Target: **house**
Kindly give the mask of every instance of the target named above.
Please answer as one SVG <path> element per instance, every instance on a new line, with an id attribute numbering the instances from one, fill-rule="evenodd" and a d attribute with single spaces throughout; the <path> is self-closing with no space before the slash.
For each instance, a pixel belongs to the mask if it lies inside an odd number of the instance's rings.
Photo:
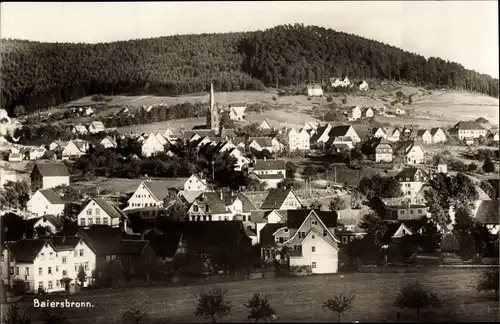
<path id="1" fill-rule="evenodd" d="M 342 86 L 345 87 L 349 87 L 351 85 L 351 81 L 349 80 L 347 76 L 346 76 L 342 82 Z"/>
<path id="2" fill-rule="evenodd" d="M 232 149 L 230 153 L 229 154 L 230 156 L 235 158 L 237 161 L 236 161 L 234 170 L 237 171 L 241 171 L 244 169 L 248 168 L 248 165 L 252 162 L 246 157 L 244 156 L 245 152 L 244 148 L 240 147 L 235 147 L 237 148 Z"/>
<path id="3" fill-rule="evenodd" d="M 372 108 L 368 107 L 362 110 L 362 117 L 365 118 L 372 118 L 374 116 L 374 112 Z"/>
<path id="4" fill-rule="evenodd" d="M 264 131 L 271 131 L 275 129 L 269 124 L 270 123 L 266 120 L 265 120 L 263 121 L 262 121 L 260 125 L 258 127 L 259 130 Z"/>
<path id="5" fill-rule="evenodd" d="M 310 97 L 318 96 L 319 97 L 323 96 L 323 90 L 321 86 L 322 85 L 316 84 L 312 85 L 308 85 L 307 88 L 307 95 Z"/>
<path id="6" fill-rule="evenodd" d="M 147 207 L 155 207 L 159 208 L 163 206 L 163 201 L 165 197 L 169 194 L 169 188 L 167 183 L 159 181 L 154 181 L 148 180 L 146 181 L 142 181 L 138 187 L 128 201 L 128 206 L 124 210 Z"/>
<path id="7" fill-rule="evenodd" d="M 19 162 L 23 160 L 24 155 L 21 153 L 13 153 L 12 150 L 9 154 L 8 161 L 11 162 Z"/>
<path id="8" fill-rule="evenodd" d="M 335 235 L 338 237 L 341 242 L 341 245 L 346 246 L 344 245 L 356 239 L 362 238 L 366 233 L 366 231 L 359 227 L 358 222 L 359 224 L 359 220 L 355 217 L 342 217 L 338 219 L 337 228 L 335 231 Z"/>
<path id="9" fill-rule="evenodd" d="M 335 144 L 352 144 L 353 146 L 361 141 L 360 137 L 355 130 L 352 125 L 339 125 L 341 126 L 336 126 L 331 129 L 328 134 L 328 143 Z"/>
<path id="10" fill-rule="evenodd" d="M 443 143 L 447 142 L 447 138 L 446 134 L 441 128 L 437 127 L 438 128 L 431 128 L 431 131 L 430 131 L 432 138 L 432 143 Z"/>
<path id="11" fill-rule="evenodd" d="M 423 148 L 419 145 L 415 145 L 414 141 L 401 141 L 397 143 L 396 152 L 403 157 L 403 163 L 411 165 L 419 164 L 423 164 L 425 156 Z"/>
<path id="12" fill-rule="evenodd" d="M 207 180 L 195 174 L 192 174 L 186 181 L 184 184 L 184 191 L 205 191 L 208 189 Z"/>
<path id="13" fill-rule="evenodd" d="M 49 150 L 54 151 L 59 150 L 63 150 L 64 148 L 67 144 L 67 142 L 59 140 L 57 140 L 52 142 L 51 142 L 49 146 Z"/>
<path id="14" fill-rule="evenodd" d="M 84 135 L 88 133 L 88 132 L 87 128 L 83 125 L 75 125 L 73 128 L 72 133 L 76 135 Z"/>
<path id="15" fill-rule="evenodd" d="M 63 228 L 63 221 L 59 218 L 53 215 L 47 214 L 48 215 L 41 216 L 33 225 L 33 229 L 35 229 L 39 227 L 46 229 L 46 232 L 51 234 L 52 235 L 62 230 Z"/>
<path id="16" fill-rule="evenodd" d="M 387 135 L 384 129 L 385 128 L 380 127 L 376 127 L 373 132 L 373 136 L 377 138 L 382 138 L 387 139 Z"/>
<path id="17" fill-rule="evenodd" d="M 225 192 L 221 191 L 217 192 L 209 192 L 207 191 L 198 196 L 193 202 L 188 210 L 188 217 L 190 221 L 229 221 L 238 220 L 244 223 L 251 223 L 251 212 L 256 209 L 253 204 L 246 195 L 240 192 Z"/>
<path id="18" fill-rule="evenodd" d="M 376 163 L 383 162 L 392 162 L 393 158 L 393 150 L 392 146 L 389 141 L 382 139 L 380 140 L 379 140 L 375 147 L 375 161 Z"/>
<path id="19" fill-rule="evenodd" d="M 240 121 L 244 120 L 247 106 L 246 103 L 230 103 L 229 106 L 229 116 L 231 120 Z"/>
<path id="20" fill-rule="evenodd" d="M 274 210 L 284 210 L 299 209 L 303 207 L 299 199 L 292 189 L 270 189 L 264 201 L 260 207 L 261 210 L 265 210 L 269 211 Z"/>
<path id="21" fill-rule="evenodd" d="M 93 111 L 92 107 L 88 107 L 86 108 L 85 109 L 85 114 L 86 116 L 90 116 L 94 114 L 94 109 Z"/>
<path id="22" fill-rule="evenodd" d="M 475 211 L 473 212 L 474 218 L 487 227 L 492 234 L 498 235 L 500 227 L 500 222 L 499 211 L 500 209 L 499 200 L 480 200 L 477 204 Z"/>
<path id="23" fill-rule="evenodd" d="M 70 140 L 66 145 L 63 150 L 62 153 L 62 159 L 68 159 L 74 157 L 80 157 L 88 152 L 90 146 L 88 142 L 83 140 Z"/>
<path id="24" fill-rule="evenodd" d="M 88 128 L 88 129 L 91 134 L 96 134 L 100 132 L 104 132 L 106 130 L 104 124 L 100 121 L 94 121 L 92 122 L 91 122 Z"/>
<path id="25" fill-rule="evenodd" d="M 394 111 L 395 114 L 400 116 L 405 115 L 406 115 L 406 111 L 400 106 L 397 106 Z"/>
<path id="26" fill-rule="evenodd" d="M 34 148 L 29 150 L 29 159 L 32 160 L 36 160 L 40 159 L 45 155 L 46 151 L 47 150 L 43 147 L 38 147 L 40 148 Z"/>
<path id="27" fill-rule="evenodd" d="M 333 127 L 329 124 L 324 124 L 326 125 L 319 126 L 316 131 L 311 137 L 311 144 L 318 145 L 324 145 L 329 139 L 329 134 Z"/>
<path id="28" fill-rule="evenodd" d="M 390 216 L 390 219 L 402 221 L 411 220 L 420 220 L 431 215 L 428 213 L 428 209 L 426 205 L 420 204 L 405 203 L 395 206 L 387 206 L 387 209 Z"/>
<path id="29" fill-rule="evenodd" d="M 129 115 L 130 113 L 130 112 L 129 108 L 125 107 L 121 109 L 118 113 L 119 117 L 121 115 Z"/>
<path id="30" fill-rule="evenodd" d="M 253 168 L 250 174 L 250 177 L 266 184 L 268 188 L 276 188 L 278 184 L 286 178 L 286 162 L 283 160 L 269 160 L 266 159 L 262 160 L 257 160 L 254 164 Z"/>
<path id="31" fill-rule="evenodd" d="M 77 216 L 78 221 L 78 225 L 82 227 L 89 227 L 93 225 L 101 225 L 110 226 L 115 228 L 120 226 L 120 224 L 126 225 L 127 221 L 127 216 L 116 206 L 108 202 L 102 198 L 92 198 L 88 203 Z"/>
<path id="32" fill-rule="evenodd" d="M 300 210 L 288 210 L 287 230 L 289 239 L 282 244 L 288 247 L 289 253 L 289 261 L 290 267 L 301 267 L 303 266 L 310 267 L 312 274 L 336 273 L 338 270 L 339 245 L 340 241 L 335 234 L 337 226 L 337 213 L 334 211 L 319 211 L 299 209 Z"/>
<path id="33" fill-rule="evenodd" d="M 170 127 L 163 133 L 163 137 L 164 137 L 170 141 L 179 139 L 182 135 L 179 129 Z"/>
<path id="34" fill-rule="evenodd" d="M 461 121 L 456 124 L 449 130 L 449 134 L 459 140 L 462 140 L 470 138 L 473 139 L 477 139 L 482 136 L 482 137 L 486 137 L 488 131 L 480 124 L 474 121 Z"/>
<path id="35" fill-rule="evenodd" d="M 423 186 L 425 182 L 429 180 L 429 175 L 422 169 L 417 168 L 413 167 L 404 169 L 395 176 L 396 180 L 400 183 L 402 191 L 404 195 L 415 196 L 419 193 Z"/>
<path id="36" fill-rule="evenodd" d="M 368 83 L 364 80 L 363 81 L 358 83 L 358 86 L 359 90 L 364 91 L 368 91 L 369 87 Z"/>
<path id="37" fill-rule="evenodd" d="M 495 132 L 492 137 L 494 142 L 498 142 L 497 143 L 499 142 L 499 133 L 497 132 Z"/>
<path id="38" fill-rule="evenodd" d="M 357 106 L 352 106 L 354 107 L 350 107 L 347 113 L 348 120 L 350 121 L 354 121 L 360 119 L 362 114 L 361 109 Z"/>
<path id="39" fill-rule="evenodd" d="M 401 135 L 401 131 L 397 128 L 387 128 L 385 129 L 386 135 L 386 139 L 392 142 L 396 142 L 400 140 Z"/>
<path id="40" fill-rule="evenodd" d="M 389 243 L 394 240 L 400 239 L 404 236 L 409 235 L 414 235 L 423 232 L 423 227 L 426 221 L 427 220 L 415 220 L 395 221 L 391 221 L 387 222 L 387 230 L 382 240 L 383 241 Z"/>
<path id="41" fill-rule="evenodd" d="M 65 164 L 61 163 L 54 163 L 50 162 L 48 163 L 35 163 L 32 171 L 30 175 L 31 181 L 31 185 L 33 190 L 53 188 L 62 185 L 70 186 L 70 175 L 67 169 Z"/>
<path id="42" fill-rule="evenodd" d="M 266 150 L 272 153 L 274 152 L 278 152 L 282 149 L 283 145 L 276 138 L 264 137 L 250 137 L 248 141 L 249 143 L 249 147 L 254 149 L 255 150 L 260 152 L 261 151 Z"/>
<path id="43" fill-rule="evenodd" d="M 288 147 L 291 152 L 298 150 L 309 150 L 310 148 L 310 143 L 311 137 L 309 133 L 307 132 L 305 128 L 302 129 L 298 131 L 294 128 L 290 128 L 292 129 L 287 130 L 286 135 L 288 143 Z"/>
<path id="44" fill-rule="evenodd" d="M 164 150 L 164 144 L 161 143 L 155 135 L 155 134 L 151 133 L 148 137 L 142 144 L 141 148 L 142 156 L 145 157 L 149 157 L 157 153 L 165 151 Z"/>
<path id="45" fill-rule="evenodd" d="M 102 139 L 100 143 L 104 148 L 108 149 L 112 149 L 117 148 L 117 142 L 112 137 L 108 136 L 106 136 L 106 137 Z"/>
<path id="46" fill-rule="evenodd" d="M 18 181 L 17 172 L 14 170 L 5 170 L 4 168 L 0 168 L 0 189 L 2 189 L 6 182 L 10 181 L 14 182 Z"/>
<path id="47" fill-rule="evenodd" d="M 418 130 L 416 136 L 417 141 L 421 141 L 420 142 L 425 144 L 429 144 L 433 143 L 433 137 L 431 133 L 427 130 L 426 129 L 424 130 Z"/>
<path id="48" fill-rule="evenodd" d="M 237 147 L 233 142 L 232 140 L 228 140 L 230 141 L 222 142 L 220 147 L 219 149 L 219 153 L 223 153 L 227 151 L 231 152 L 230 151 Z"/>
<path id="49" fill-rule="evenodd" d="M 303 129 L 305 129 L 307 131 L 311 130 L 315 130 L 319 127 L 319 123 L 315 121 L 305 121 Z"/>
<path id="50" fill-rule="evenodd" d="M 54 189 L 50 188 L 46 189 L 41 189 L 37 190 L 27 203 L 27 211 L 39 217 L 45 215 L 52 215 L 59 216 L 63 214 L 65 205 L 64 202 Z"/>
<path id="51" fill-rule="evenodd" d="M 160 144 L 165 145 L 170 142 L 168 141 L 170 140 L 168 140 L 160 133 L 154 133 L 154 135 L 157 139 Z"/>

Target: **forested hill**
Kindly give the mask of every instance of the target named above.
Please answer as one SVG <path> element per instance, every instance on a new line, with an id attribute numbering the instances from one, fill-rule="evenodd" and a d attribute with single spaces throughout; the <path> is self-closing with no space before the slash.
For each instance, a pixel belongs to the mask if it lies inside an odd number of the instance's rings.
<path id="1" fill-rule="evenodd" d="M 352 78 L 374 78 L 409 81 L 421 86 L 464 88 L 498 97 L 498 79 L 466 69 L 459 64 L 436 58 L 426 59 L 422 56 L 407 52 L 392 46 L 357 36 L 319 27 L 298 25 L 284 25 L 263 31 L 239 33 L 187 35 L 94 44 L 44 43 L 19 40 L 1 40 L 1 62 L 2 106 L 10 110 L 17 105 L 24 105 L 31 110 L 72 100 L 91 94 L 145 94 L 170 95 L 206 91 L 210 82 L 214 82 L 217 91 L 252 90 L 262 89 L 266 86 L 280 86 L 305 83 L 310 81 L 327 82 L 329 78 L 346 75 Z"/>

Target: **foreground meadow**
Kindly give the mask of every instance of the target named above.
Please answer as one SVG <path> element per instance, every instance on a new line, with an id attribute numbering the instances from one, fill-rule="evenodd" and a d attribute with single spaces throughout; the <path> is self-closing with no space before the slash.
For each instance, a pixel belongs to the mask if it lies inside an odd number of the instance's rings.
<path id="1" fill-rule="evenodd" d="M 422 312 L 420 320 L 429 322 L 454 321 L 499 321 L 499 303 L 494 301 L 492 294 L 475 292 L 476 281 L 481 272 L 481 269 L 433 269 L 425 272 L 411 273 L 359 273 L 316 276 L 296 278 L 279 278 L 217 284 L 216 286 L 228 290 L 227 297 L 233 304 L 233 313 L 219 322 L 237 322 L 246 321 L 247 312 L 243 305 L 256 292 L 272 294 L 271 303 L 278 315 L 278 322 L 321 322 L 336 321 L 336 316 L 325 310 L 322 305 L 327 298 L 340 293 L 356 295 L 352 311 L 342 316 L 342 321 L 347 322 L 359 321 L 366 322 L 394 321 L 399 310 L 392 306 L 401 285 L 416 280 L 438 292 L 444 302 L 444 307 L 439 310 L 427 310 Z M 138 307 L 143 311 L 154 317 L 168 317 L 175 323 L 209 322 L 193 315 L 195 295 L 199 292 L 212 289 L 215 285 L 200 286 L 121 289 L 85 292 L 68 298 L 74 301 L 89 301 L 93 303 L 94 308 L 64 309 L 53 309 L 52 312 L 65 316 L 73 323 L 119 323 L 120 313 L 131 307 Z M 32 303 L 24 302 L 21 306 L 27 307 L 33 319 L 39 318 L 42 310 L 33 308 Z M 414 311 L 401 311 L 401 321 L 415 321 Z"/>

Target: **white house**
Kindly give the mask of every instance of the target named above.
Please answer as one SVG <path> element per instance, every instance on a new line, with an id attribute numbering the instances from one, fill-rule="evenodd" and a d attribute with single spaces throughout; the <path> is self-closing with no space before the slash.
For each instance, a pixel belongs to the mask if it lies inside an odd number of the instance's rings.
<path id="1" fill-rule="evenodd" d="M 234 170 L 236 171 L 240 171 L 249 165 L 251 162 L 244 154 L 244 149 L 240 147 L 239 147 L 232 149 L 229 155 L 234 158 L 237 159 Z"/>
<path id="2" fill-rule="evenodd" d="M 94 114 L 94 109 L 93 111 L 92 107 L 87 107 L 85 110 L 85 114 L 86 116 L 90 116 Z"/>
<path id="3" fill-rule="evenodd" d="M 404 169 L 395 176 L 396 180 L 400 183 L 403 194 L 408 196 L 415 197 L 420 191 L 425 182 L 429 180 L 429 176 L 424 170 L 412 167 Z"/>
<path id="4" fill-rule="evenodd" d="M 445 133 L 441 128 L 437 127 L 438 128 L 431 128 L 431 131 L 430 131 L 432 138 L 432 142 L 435 143 L 443 143 L 447 142 L 447 137 Z"/>
<path id="5" fill-rule="evenodd" d="M 266 120 L 262 121 L 261 123 L 258 127 L 259 130 L 265 130 L 265 131 L 269 130 L 273 130 L 273 127 L 269 124 L 270 123 Z"/>
<path id="6" fill-rule="evenodd" d="M 37 148 L 33 148 L 29 150 L 29 159 L 32 160 L 37 160 L 42 158 L 46 152 L 46 150 L 44 147 L 41 147 Z"/>
<path id="7" fill-rule="evenodd" d="M 352 125 L 340 125 L 334 127 L 330 130 L 328 134 L 328 138 L 327 142 L 333 144 L 347 144 L 352 143 L 352 146 L 361 141 L 359 136 Z"/>
<path id="8" fill-rule="evenodd" d="M 70 175 L 64 163 L 36 163 L 30 175 L 32 188 L 35 190 L 52 188 L 56 187 L 60 185 L 70 185 Z"/>
<path id="9" fill-rule="evenodd" d="M 128 201 L 128 206 L 123 210 L 128 210 L 132 209 L 148 207 L 162 207 L 164 198 L 168 195 L 169 191 L 169 187 L 166 183 L 159 181 L 155 181 L 149 180 L 147 181 L 143 181 L 138 187 Z"/>
<path id="10" fill-rule="evenodd" d="M 365 118 L 372 118 L 374 116 L 374 112 L 372 108 L 368 107 L 362 110 L 362 117 Z"/>
<path id="11" fill-rule="evenodd" d="M 261 206 L 260 205 L 260 210 L 269 210 L 267 211 L 276 210 L 290 210 L 301 209 L 302 207 L 301 201 L 292 189 L 270 189 L 268 193 Z"/>
<path id="12" fill-rule="evenodd" d="M 261 151 L 266 150 L 272 153 L 274 152 L 278 152 L 283 148 L 283 144 L 280 143 L 276 138 L 264 137 L 250 137 L 248 141 L 249 141 L 249 147 L 254 149 L 255 150 L 260 152 Z"/>
<path id="13" fill-rule="evenodd" d="M 190 221 L 227 221 L 240 220 L 246 225 L 252 225 L 251 212 L 256 209 L 255 207 L 248 197 L 243 192 L 225 192 L 221 191 L 217 192 L 213 191 L 204 192 L 195 199 L 188 210 L 188 216 Z"/>
<path id="14" fill-rule="evenodd" d="M 44 228 L 46 230 L 52 235 L 62 230 L 63 225 L 63 221 L 59 218 L 55 216 L 51 215 L 44 215 L 39 218 L 33 225 L 33 229 L 40 227 Z"/>
<path id="15" fill-rule="evenodd" d="M 422 164 L 424 161 L 425 156 L 423 148 L 419 145 L 415 145 L 413 141 L 403 141 L 399 143 L 396 150 L 403 158 L 404 163 L 409 165 Z"/>
<path id="16" fill-rule="evenodd" d="M 83 125 L 75 125 L 72 130 L 73 134 L 78 135 L 84 135 L 88 133 L 88 132 L 87 128 Z"/>
<path id="17" fill-rule="evenodd" d="M 452 127 L 449 131 L 450 135 L 455 137 L 459 139 L 459 140 L 463 140 L 467 138 L 471 138 L 476 139 L 482 136 L 486 137 L 487 133 L 486 129 L 478 123 L 474 121 L 460 121 Z"/>
<path id="18" fill-rule="evenodd" d="M 401 131 L 397 128 L 387 128 L 385 129 L 386 135 L 386 139 L 392 142 L 396 142 L 400 140 L 401 135 Z"/>
<path id="19" fill-rule="evenodd" d="M 376 163 L 383 162 L 392 162 L 393 158 L 393 149 L 390 143 L 386 140 L 382 138 L 378 143 L 375 148 L 375 161 Z"/>
<path id="20" fill-rule="evenodd" d="M 476 207 L 473 212 L 474 218 L 487 227 L 493 235 L 498 235 L 500 227 L 499 207 L 499 200 L 480 200 L 476 203 Z"/>
<path id="21" fill-rule="evenodd" d="M 378 127 L 374 130 L 373 134 L 374 137 L 379 138 L 387 139 L 387 135 L 382 127 Z"/>
<path id="22" fill-rule="evenodd" d="M 304 128 L 299 131 L 298 131 L 294 128 L 291 129 L 287 131 L 288 141 L 288 146 L 290 151 L 303 150 L 309 150 L 310 148 L 310 143 L 311 137 L 310 135 L 305 128 Z"/>
<path id="23" fill-rule="evenodd" d="M 362 114 L 361 109 L 357 106 L 352 106 L 354 107 L 350 107 L 347 113 L 348 119 L 350 121 L 354 121 L 360 119 Z"/>
<path id="24" fill-rule="evenodd" d="M 151 133 L 148 137 L 142 144 L 141 148 L 142 154 L 142 156 L 147 157 L 149 157 L 157 153 L 165 151 L 164 150 L 164 144 L 161 143 L 155 135 L 155 134 Z"/>
<path id="25" fill-rule="evenodd" d="M 179 130 L 178 129 L 169 127 L 163 134 L 164 135 L 162 136 L 171 141 L 174 140 L 176 140 L 181 137 L 181 134 Z"/>
<path id="26" fill-rule="evenodd" d="M 425 129 L 426 130 L 418 130 L 417 133 L 417 140 L 425 144 L 431 144 L 433 141 L 433 137 L 429 131 Z"/>
<path id="27" fill-rule="evenodd" d="M 169 143 L 169 140 L 164 137 L 161 133 L 155 133 L 154 135 L 157 139 L 160 144 L 165 145 Z"/>
<path id="28" fill-rule="evenodd" d="M 406 115 L 406 111 L 401 107 L 397 106 L 399 107 L 396 107 L 395 111 L 394 111 L 396 115 Z"/>
<path id="29" fill-rule="evenodd" d="M 318 96 L 320 97 L 323 96 L 323 91 L 322 87 L 318 84 L 313 84 L 315 85 L 308 85 L 307 88 L 307 94 L 309 97 Z"/>
<path id="30" fill-rule="evenodd" d="M 62 153 L 62 159 L 67 159 L 71 157 L 79 157 L 86 154 L 88 152 L 89 148 L 89 144 L 87 141 L 81 140 L 70 140 L 66 145 L 63 150 Z"/>
<path id="31" fill-rule="evenodd" d="M 79 227 L 88 227 L 94 225 L 105 225 L 113 227 L 119 227 L 121 223 L 126 221 L 126 217 L 124 213 L 116 206 L 112 204 L 101 198 L 93 198 L 83 209 L 77 216 L 78 222 Z"/>
<path id="32" fill-rule="evenodd" d="M 322 126 L 318 127 L 315 133 L 311 138 L 311 142 L 314 144 L 321 144 L 319 145 L 326 143 L 329 139 L 329 134 L 333 127 L 329 124 L 327 124 Z"/>
<path id="33" fill-rule="evenodd" d="M 90 133 L 93 134 L 100 133 L 98 132 L 103 132 L 105 131 L 105 127 L 103 123 L 100 121 L 95 121 L 91 122 L 88 128 Z"/>
<path id="34" fill-rule="evenodd" d="M 340 241 L 335 234 L 335 230 L 337 227 L 337 218 L 336 212 L 332 212 L 307 210 L 288 211 L 287 229 L 290 238 L 283 244 L 289 248 L 290 254 L 290 266 L 307 266 L 311 268 L 313 274 L 318 274 L 335 273 L 338 271 L 339 257 L 339 249 L 338 245 Z"/>
<path id="35" fill-rule="evenodd" d="M 253 169 L 249 176 L 254 179 L 258 180 L 262 183 L 266 184 L 268 188 L 276 188 L 278 184 L 286 178 L 286 162 L 283 160 L 269 160 L 265 159 L 263 160 L 259 160 L 254 163 Z"/>
<path id="36" fill-rule="evenodd" d="M 229 106 L 229 115 L 230 119 L 236 121 L 240 121 L 244 120 L 247 106 L 246 103 L 230 103 Z"/>
<path id="37" fill-rule="evenodd" d="M 358 86 L 359 90 L 364 91 L 368 91 L 369 87 L 368 83 L 365 80 L 361 82 L 361 84 L 360 82 Z"/>
<path id="38" fill-rule="evenodd" d="M 67 144 L 67 142 L 58 140 L 51 142 L 48 149 L 52 151 L 59 150 L 63 150 L 64 148 Z"/>
<path id="39" fill-rule="evenodd" d="M 108 149 L 112 149 L 117 147 L 117 142 L 112 137 L 108 136 L 106 136 L 106 137 L 102 139 L 100 143 L 104 148 Z"/>
<path id="40" fill-rule="evenodd" d="M 195 174 L 192 174 L 186 181 L 184 184 L 184 191 L 206 191 L 208 187 L 206 179 L 202 178 Z"/>
<path id="41" fill-rule="evenodd" d="M 58 194 L 51 188 L 46 189 L 41 189 L 35 192 L 35 194 L 31 197 L 27 203 L 27 210 L 34 215 L 38 217 L 45 215 L 53 215 L 58 216 L 63 214 L 65 205 L 64 202 Z"/>

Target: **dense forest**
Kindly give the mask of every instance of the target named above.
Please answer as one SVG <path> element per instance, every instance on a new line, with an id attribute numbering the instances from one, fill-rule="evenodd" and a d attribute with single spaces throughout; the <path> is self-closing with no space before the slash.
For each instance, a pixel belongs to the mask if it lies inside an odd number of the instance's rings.
<path id="1" fill-rule="evenodd" d="M 466 69 L 459 64 L 436 58 L 425 58 L 392 46 L 357 36 L 319 27 L 295 24 L 280 26 L 263 31 L 240 33 L 185 35 L 95 44 L 45 43 L 20 40 L 2 40 L 0 80 L 2 85 L 1 104 L 11 112 L 16 105 L 24 105 L 30 111 L 94 94 L 140 94 L 171 95 L 207 91 L 211 81 L 218 91 L 259 90 L 269 86 L 276 87 L 301 84 L 313 81 L 326 84 L 330 77 L 375 78 L 410 82 L 420 86 L 458 88 L 484 93 L 498 98 L 498 79 Z"/>

